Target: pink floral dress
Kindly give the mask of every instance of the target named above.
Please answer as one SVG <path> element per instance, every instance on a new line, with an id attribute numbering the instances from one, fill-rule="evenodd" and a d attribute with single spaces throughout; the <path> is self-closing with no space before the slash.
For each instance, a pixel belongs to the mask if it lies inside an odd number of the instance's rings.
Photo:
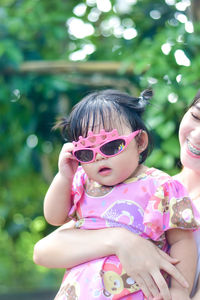
<path id="1" fill-rule="evenodd" d="M 72 218 L 76 220 L 76 227 L 82 229 L 98 229 L 110 227 L 123 227 L 144 238 L 152 240 L 163 250 L 167 252 L 169 247 L 164 232 L 172 228 L 195 229 L 198 227 L 199 215 L 188 196 L 183 186 L 178 182 L 165 173 L 153 168 L 148 169 L 146 172 L 136 177 L 131 178 L 113 187 L 102 186 L 95 182 L 89 181 L 81 166 L 79 167 L 74 177 L 72 195 L 73 205 L 69 214 Z M 145 297 L 135 281 L 127 275 L 120 262 L 117 256 L 112 255 L 87 262 L 67 270 L 64 276 L 62 284 L 55 300 L 84 300 L 88 299 L 105 300 L 115 299 L 138 300 L 143 300 Z"/>

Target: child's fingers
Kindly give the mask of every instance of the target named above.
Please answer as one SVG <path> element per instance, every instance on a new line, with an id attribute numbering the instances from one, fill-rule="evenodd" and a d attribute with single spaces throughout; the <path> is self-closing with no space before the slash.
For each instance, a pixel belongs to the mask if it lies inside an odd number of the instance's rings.
<path id="1" fill-rule="evenodd" d="M 66 174 L 74 174 L 78 166 L 78 162 L 74 156 L 73 156 L 72 152 L 74 148 L 74 145 L 71 143 L 65 143 L 62 148 L 59 157 L 58 162 L 58 166 L 59 172 L 65 176 L 66 176 Z"/>
<path id="2" fill-rule="evenodd" d="M 74 148 L 73 144 L 71 143 L 67 143 L 65 144 L 64 144 L 62 148 L 59 156 L 59 160 L 64 162 L 65 161 L 68 159 L 74 159 L 74 157 L 72 153 L 72 152 Z"/>
<path id="3" fill-rule="evenodd" d="M 65 143 L 63 146 L 61 151 L 66 152 L 72 152 L 74 148 L 74 145 L 71 143 Z"/>
<path id="4" fill-rule="evenodd" d="M 70 159 L 74 159 L 73 155 L 71 154 L 73 153 L 67 152 L 62 152 L 59 157 L 59 165 L 62 164 L 60 165 L 64 164 L 65 165 Z"/>

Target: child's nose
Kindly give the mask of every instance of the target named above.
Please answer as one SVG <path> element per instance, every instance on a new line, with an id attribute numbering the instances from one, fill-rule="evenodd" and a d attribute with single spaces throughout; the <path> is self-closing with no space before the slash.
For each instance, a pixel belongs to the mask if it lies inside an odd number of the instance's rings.
<path id="1" fill-rule="evenodd" d="M 95 161 L 97 161 L 107 158 L 105 157 L 99 153 L 97 153 L 95 159 Z"/>

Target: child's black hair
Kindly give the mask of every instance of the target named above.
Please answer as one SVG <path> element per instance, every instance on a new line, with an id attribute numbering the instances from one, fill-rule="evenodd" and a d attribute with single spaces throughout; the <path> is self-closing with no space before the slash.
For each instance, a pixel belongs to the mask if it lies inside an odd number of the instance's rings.
<path id="1" fill-rule="evenodd" d="M 116 122 L 120 124 L 125 122 L 129 128 L 133 131 L 141 129 L 147 132 L 149 141 L 147 148 L 141 153 L 140 163 L 144 162 L 149 154 L 150 154 L 153 146 L 151 136 L 147 128 L 142 119 L 142 115 L 153 94 L 152 90 L 149 89 L 142 92 L 140 97 L 136 98 L 117 90 L 108 89 L 95 92 L 88 95 L 75 105 L 71 113 L 68 118 L 64 118 L 54 127 L 61 128 L 63 136 L 67 138 L 68 141 L 77 141 L 80 136 L 86 137 L 89 130 L 94 131 L 102 126 L 106 131 L 110 131 L 115 128 L 114 125 Z"/>

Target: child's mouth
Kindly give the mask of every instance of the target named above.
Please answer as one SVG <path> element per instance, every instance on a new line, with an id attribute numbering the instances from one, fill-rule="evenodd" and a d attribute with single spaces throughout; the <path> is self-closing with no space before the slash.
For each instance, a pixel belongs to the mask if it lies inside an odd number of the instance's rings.
<path id="1" fill-rule="evenodd" d="M 103 175 L 107 175 L 110 174 L 111 170 L 110 168 L 104 167 L 99 170 L 99 174 Z"/>

